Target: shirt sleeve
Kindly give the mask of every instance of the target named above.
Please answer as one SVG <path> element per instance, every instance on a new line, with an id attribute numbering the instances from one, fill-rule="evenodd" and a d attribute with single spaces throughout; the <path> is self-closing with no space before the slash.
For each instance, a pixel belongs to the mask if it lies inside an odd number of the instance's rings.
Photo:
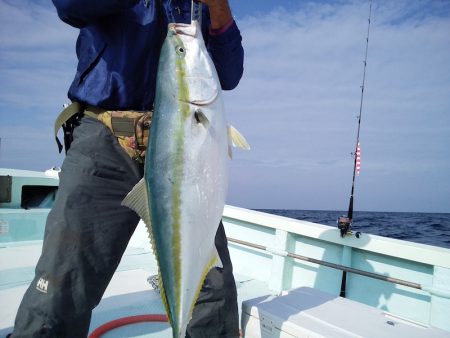
<path id="1" fill-rule="evenodd" d="M 233 89 L 238 85 L 243 73 L 243 69 L 244 51 L 242 45 L 242 38 L 239 30 L 234 20 L 229 27 L 218 34 L 209 34 L 208 41 L 208 49 L 216 68 L 222 88 L 222 89 L 227 90 Z"/>
<path id="2" fill-rule="evenodd" d="M 140 1 L 138 0 L 61 0 L 52 0 L 53 3 L 57 10 L 59 16 L 61 20 L 75 27 L 80 28 L 84 27 L 94 22 L 101 17 L 110 15 L 133 6 Z"/>

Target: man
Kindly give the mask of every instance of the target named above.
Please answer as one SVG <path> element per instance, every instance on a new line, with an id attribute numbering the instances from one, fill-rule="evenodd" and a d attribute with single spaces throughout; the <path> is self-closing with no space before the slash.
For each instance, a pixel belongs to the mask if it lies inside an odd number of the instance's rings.
<path id="1" fill-rule="evenodd" d="M 68 93 L 69 98 L 78 104 L 79 110 L 65 124 L 66 148 L 67 153 L 60 175 L 60 185 L 56 200 L 47 220 L 42 254 L 36 267 L 36 274 L 22 301 L 16 317 L 13 337 L 87 337 L 92 309 L 98 304 L 119 262 L 139 219 L 132 210 L 119 205 L 125 196 L 143 175 L 142 157 L 146 152 L 141 147 L 147 143 L 120 134 L 113 121 L 131 121 L 145 129 L 146 124 L 140 123 L 152 108 L 155 95 L 156 74 L 160 50 L 168 22 L 190 22 L 191 0 L 53 0 L 59 16 L 65 22 L 80 29 L 76 47 L 78 59 L 77 71 Z M 214 268 L 207 275 L 187 331 L 187 337 L 237 337 L 238 333 L 237 295 L 223 225 L 220 224 L 215 241 L 224 269 Z M 202 29 L 206 44 L 216 67 L 223 89 L 230 90 L 238 84 L 243 72 L 243 52 L 240 33 L 232 17 L 227 0 L 200 0 L 205 4 Z"/>

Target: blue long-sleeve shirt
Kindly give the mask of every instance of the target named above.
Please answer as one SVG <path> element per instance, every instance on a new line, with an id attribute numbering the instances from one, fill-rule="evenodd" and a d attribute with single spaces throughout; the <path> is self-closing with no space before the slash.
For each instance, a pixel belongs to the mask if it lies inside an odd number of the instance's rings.
<path id="1" fill-rule="evenodd" d="M 78 63 L 75 77 L 69 89 L 68 95 L 71 100 L 89 104 L 113 110 L 148 110 L 152 108 L 155 95 L 156 77 L 160 48 L 169 22 L 190 22 L 191 1 L 186 0 L 53 0 L 59 16 L 65 22 L 80 29 L 76 47 Z M 209 15 L 205 7 L 202 16 L 202 29 L 204 38 L 220 79 L 222 89 L 227 90 L 235 88 L 243 74 L 243 51 L 239 29 L 234 22 L 225 32 L 218 35 L 208 34 Z"/>

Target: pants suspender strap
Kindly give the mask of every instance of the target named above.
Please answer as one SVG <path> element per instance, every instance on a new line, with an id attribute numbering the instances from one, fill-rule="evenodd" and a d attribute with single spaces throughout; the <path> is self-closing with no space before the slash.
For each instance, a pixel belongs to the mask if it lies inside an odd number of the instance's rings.
<path id="1" fill-rule="evenodd" d="M 72 117 L 78 113 L 82 110 L 82 105 L 78 102 L 73 102 L 68 106 L 60 113 L 55 122 L 54 129 L 55 139 L 58 146 L 59 152 L 61 152 L 63 148 L 63 146 L 59 139 L 58 140 L 57 134 L 60 128 Z"/>

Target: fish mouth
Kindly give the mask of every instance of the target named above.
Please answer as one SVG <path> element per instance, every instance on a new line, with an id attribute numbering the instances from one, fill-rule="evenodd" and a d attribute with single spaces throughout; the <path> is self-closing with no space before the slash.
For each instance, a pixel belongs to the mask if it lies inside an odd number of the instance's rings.
<path id="1" fill-rule="evenodd" d="M 168 24 L 168 29 L 176 34 L 185 35 L 193 37 L 195 37 L 197 33 L 197 24 L 174 23 L 173 23 Z"/>

